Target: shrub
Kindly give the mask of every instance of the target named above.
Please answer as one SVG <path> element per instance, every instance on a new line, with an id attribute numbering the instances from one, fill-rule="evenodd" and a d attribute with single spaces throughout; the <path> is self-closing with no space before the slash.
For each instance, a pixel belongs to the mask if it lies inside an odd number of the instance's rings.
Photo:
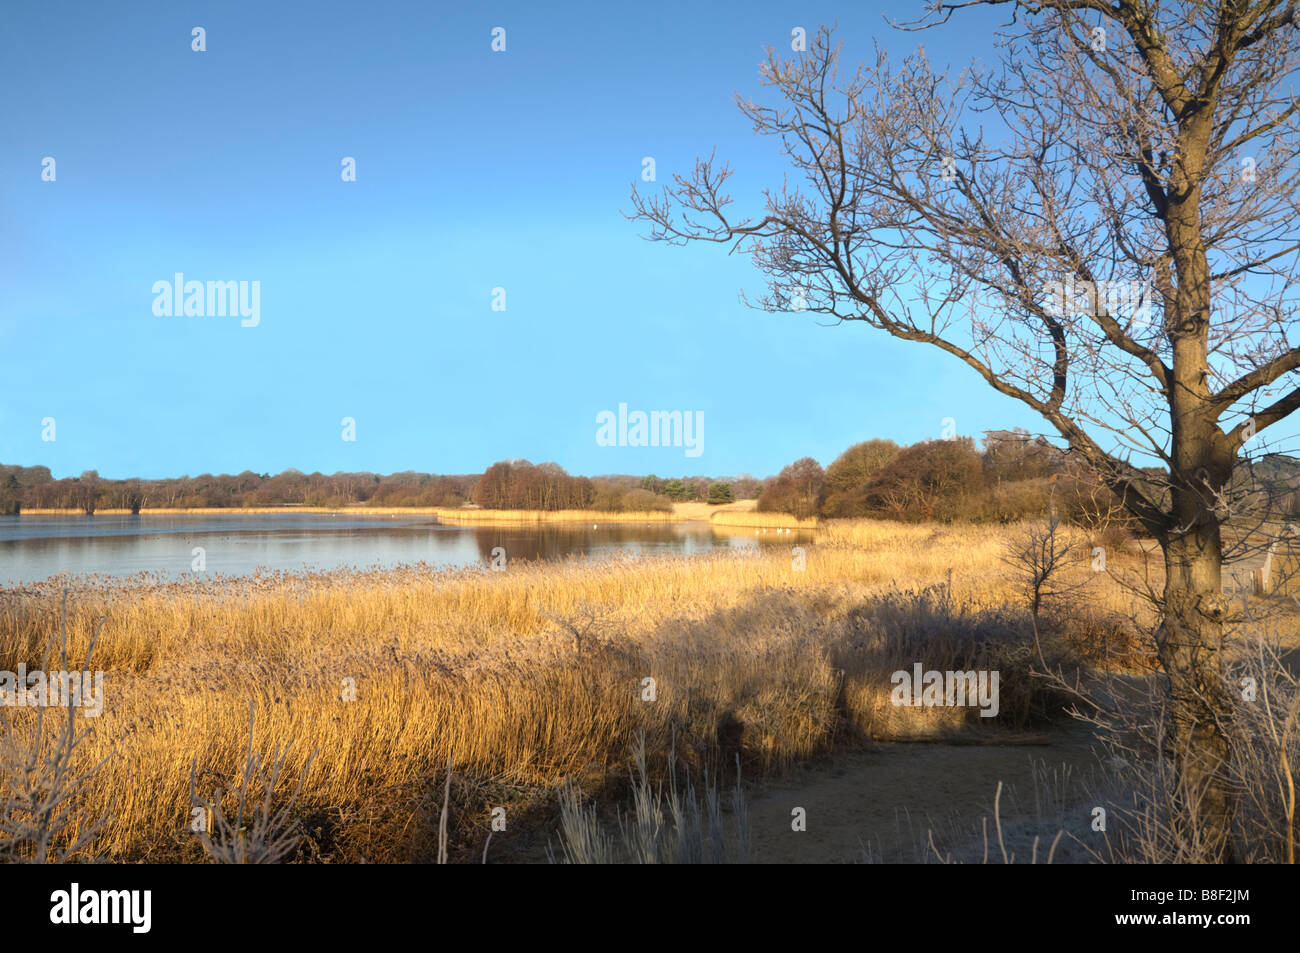
<path id="1" fill-rule="evenodd" d="M 592 509 L 608 512 L 654 512 L 671 510 L 672 503 L 665 497 L 640 488 L 629 488 L 606 481 L 599 481 L 597 485 L 596 495 L 591 504 Z"/>
<path id="2" fill-rule="evenodd" d="M 985 492 L 970 495 L 965 502 L 960 515 L 970 520 L 1009 523 L 1042 518 L 1049 514 L 1051 507 L 1050 482 L 1045 478 L 1000 483 Z"/>
<path id="3" fill-rule="evenodd" d="M 535 466 L 525 460 L 499 462 L 488 468 L 479 480 L 473 495 L 474 502 L 486 509 L 517 509 L 540 510 L 580 509 L 591 507 L 597 495 L 597 489 L 593 481 L 585 477 L 573 477 L 555 463 L 546 463 Z"/>
<path id="4" fill-rule="evenodd" d="M 817 515 L 818 503 L 824 478 L 824 473 L 819 463 L 810 457 L 805 457 L 785 467 L 776 478 L 769 483 L 760 494 L 756 509 L 761 512 L 778 512 L 792 514 L 801 520 Z"/>
<path id="5" fill-rule="evenodd" d="M 866 491 L 876 473 L 899 453 L 900 447 L 892 441 L 876 439 L 857 443 L 846 450 L 826 469 L 819 506 L 821 515 L 825 517 L 860 517 L 868 515 Z"/>
<path id="6" fill-rule="evenodd" d="M 683 480 L 676 478 L 672 478 L 667 480 L 663 481 L 661 492 L 672 501 L 682 501 L 688 498 L 689 492 Z"/>
<path id="7" fill-rule="evenodd" d="M 960 516 L 963 499 L 984 487 L 982 461 L 969 437 L 948 440 L 928 440 L 905 448 L 879 470 L 866 491 L 866 502 L 875 513 L 904 521 L 951 520 Z"/>

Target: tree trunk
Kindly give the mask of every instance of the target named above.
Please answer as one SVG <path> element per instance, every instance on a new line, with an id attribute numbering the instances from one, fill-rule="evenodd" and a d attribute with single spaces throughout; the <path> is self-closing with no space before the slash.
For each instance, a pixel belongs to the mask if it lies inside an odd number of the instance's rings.
<path id="1" fill-rule="evenodd" d="M 1229 752 L 1225 725 L 1232 708 L 1222 677 L 1223 620 L 1227 603 L 1222 593 L 1220 526 L 1213 518 L 1185 532 L 1163 539 L 1166 567 L 1165 608 L 1159 653 L 1168 681 L 1169 710 L 1164 745 L 1177 773 L 1178 793 L 1186 807 L 1175 815 L 1175 832 L 1186 849 L 1200 843 L 1195 853 L 1211 861 L 1232 862 L 1234 855 L 1231 834 L 1234 804 L 1226 771 Z"/>
<path id="2" fill-rule="evenodd" d="M 1182 808 L 1174 813 L 1174 832 L 1191 858 L 1213 861 L 1232 861 L 1233 800 L 1228 779 L 1226 722 L 1233 708 L 1223 677 L 1224 616 L 1227 605 L 1222 592 L 1221 522 L 1228 517 L 1222 493 L 1231 483 L 1236 449 L 1217 425 L 1216 414 L 1209 403 L 1209 359 L 1210 274 L 1201 221 L 1199 175 L 1204 166 L 1210 119 L 1196 115 L 1185 120 L 1171 173 L 1173 189 L 1166 225 L 1177 278 L 1172 310 L 1165 316 L 1173 357 L 1171 386 L 1168 391 L 1171 424 L 1170 513 L 1161 541 L 1166 561 L 1165 606 L 1159 653 L 1168 681 L 1168 706 L 1165 748 L 1173 763 Z"/>

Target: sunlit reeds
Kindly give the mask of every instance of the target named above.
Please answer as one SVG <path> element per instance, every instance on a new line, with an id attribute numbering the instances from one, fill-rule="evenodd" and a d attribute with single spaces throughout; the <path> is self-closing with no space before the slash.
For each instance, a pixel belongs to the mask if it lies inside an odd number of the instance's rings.
<path id="1" fill-rule="evenodd" d="M 817 518 L 799 519 L 789 514 L 772 512 L 740 511 L 732 510 L 714 513 L 709 520 L 716 525 L 743 527 L 770 528 L 789 528 L 811 530 L 820 525 Z"/>
<path id="2" fill-rule="evenodd" d="M 256 756 L 278 768 L 266 812 L 280 810 L 316 753 L 293 803 L 309 855 L 339 860 L 423 860 L 437 857 L 443 781 L 451 783 L 450 837 L 454 850 L 482 852 L 492 806 L 528 813 L 541 793 L 571 781 L 595 795 L 621 771 L 642 736 L 652 764 L 663 770 L 671 744 L 693 769 L 739 762 L 759 773 L 807 757 L 855 736 L 941 737 L 969 726 L 965 714 L 903 721 L 887 704 L 889 670 L 919 659 L 940 668 L 986 662 L 1012 669 L 1030 656 L 1006 608 L 1017 596 L 1001 570 L 1002 533 L 982 527 L 925 527 L 863 521 L 822 527 L 798 561 L 781 546 L 693 555 L 511 563 L 507 571 L 437 569 L 426 565 L 298 574 L 266 572 L 242 578 L 64 577 L 0 593 L 0 671 L 35 665 L 57 626 L 66 588 L 69 651 L 81 658 L 101 622 L 95 664 L 107 672 L 105 710 L 77 758 L 86 768 L 104 761 L 86 808 L 88 818 L 113 808 L 87 854 L 112 859 L 203 860 L 205 848 L 190 829 L 191 779 L 236 791 L 249 760 L 248 703 L 257 711 Z M 1034 704 L 1028 696 L 1007 708 L 1032 717 Z M 1098 599 L 1115 598 L 1098 578 Z M 19 730 L 31 711 L 14 711 Z"/>

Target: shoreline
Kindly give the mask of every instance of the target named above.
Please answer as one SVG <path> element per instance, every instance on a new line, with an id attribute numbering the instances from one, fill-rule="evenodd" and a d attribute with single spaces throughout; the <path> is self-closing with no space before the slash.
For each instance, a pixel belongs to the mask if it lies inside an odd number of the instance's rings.
<path id="1" fill-rule="evenodd" d="M 388 515 L 392 514 L 437 515 L 437 507 L 376 507 L 372 508 L 348 507 L 281 506 L 277 507 L 147 507 L 136 513 L 126 508 L 97 508 L 93 514 L 84 514 L 82 510 L 74 508 L 23 508 L 16 516 L 120 516 L 131 515 L 146 516 L 169 515 L 271 515 L 291 513 L 306 513 L 316 515 L 335 515 L 351 513 L 365 515 Z"/>
<path id="2" fill-rule="evenodd" d="M 821 524 L 817 519 L 803 520 L 784 514 L 754 512 L 752 500 L 718 506 L 701 503 L 677 503 L 670 511 L 522 510 L 501 510 L 437 507 L 328 507 L 306 506 L 232 507 L 146 507 L 135 513 L 126 508 L 101 508 L 88 516 L 234 516 L 295 514 L 375 516 L 433 516 L 446 525 L 482 525 L 558 523 L 629 524 L 644 523 L 708 522 L 718 526 L 750 528 L 785 528 L 814 531 Z M 87 516 L 81 510 L 72 508 L 24 508 L 16 516 Z"/>
<path id="3" fill-rule="evenodd" d="M 137 514 L 126 508 L 102 508 L 89 515 L 75 508 L 27 508 L 14 516 L 64 516 L 93 518 L 99 516 L 211 516 L 288 515 L 293 514 L 375 516 L 432 516 L 449 525 L 464 525 L 508 523 L 569 522 L 641 523 L 650 522 L 683 522 L 699 520 L 699 517 L 668 512 L 558 511 L 465 510 L 437 507 L 336 507 L 291 506 L 287 507 L 247 507 L 143 508 Z"/>

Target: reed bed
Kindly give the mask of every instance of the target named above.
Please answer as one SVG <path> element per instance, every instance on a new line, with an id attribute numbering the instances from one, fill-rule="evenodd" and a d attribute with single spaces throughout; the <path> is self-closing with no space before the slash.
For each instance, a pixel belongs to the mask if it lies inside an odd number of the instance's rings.
<path id="1" fill-rule="evenodd" d="M 680 518 L 688 520 L 708 521 L 717 515 L 724 514 L 753 512 L 758 501 L 754 499 L 748 499 L 726 504 L 713 504 L 697 501 L 679 502 L 673 503 L 673 510 Z"/>
<path id="2" fill-rule="evenodd" d="M 817 529 L 820 521 L 816 518 L 800 519 L 790 514 L 769 512 L 724 511 L 710 515 L 710 522 L 715 525 L 741 527 L 770 528 L 790 528 L 804 530 Z"/>
<path id="3" fill-rule="evenodd" d="M 556 522 L 629 523 L 662 522 L 700 518 L 680 515 L 672 511 L 623 512 L 587 510 L 570 510 L 548 511 L 405 506 L 397 507 L 352 506 L 342 507 L 294 506 L 272 506 L 268 507 L 209 507 L 185 508 L 145 507 L 137 515 L 285 515 L 289 514 L 379 516 L 436 516 L 443 522 L 470 525 L 479 524 Z M 83 510 L 67 508 L 24 508 L 19 515 L 36 516 L 49 515 L 82 516 Z M 132 510 L 119 508 L 97 508 L 94 515 L 131 515 Z"/>
<path id="4" fill-rule="evenodd" d="M 656 511 L 629 511 L 625 512 L 585 510 L 499 510 L 464 508 L 439 508 L 434 511 L 442 523 L 471 525 L 490 524 L 569 523 L 646 523 L 679 521 L 684 519 L 672 510 Z"/>
<path id="5" fill-rule="evenodd" d="M 427 507 L 411 506 L 385 507 L 360 505 L 340 507 L 298 506 L 170 508 L 166 507 L 144 507 L 137 515 L 277 515 L 292 514 L 382 516 L 422 515 L 438 517 L 441 521 L 461 525 L 512 523 L 635 523 L 709 520 L 714 517 L 741 515 L 751 512 L 755 501 L 748 500 L 724 505 L 690 502 L 674 503 L 671 510 L 658 511 L 548 510 L 495 510 L 470 507 Z M 38 516 L 82 516 L 83 510 L 75 508 L 24 508 L 19 515 Z M 130 509 L 102 507 L 96 510 L 94 515 L 132 515 Z M 775 525 L 742 523 L 736 525 Z"/>
<path id="6" fill-rule="evenodd" d="M 1016 587 L 1002 570 L 1003 533 L 980 527 L 935 527 L 858 521 L 824 525 L 798 561 L 782 549 L 511 565 L 506 571 L 399 568 L 169 581 L 145 575 L 127 579 L 58 577 L 23 589 L 0 590 L 0 670 L 40 667 L 45 647 L 66 621 L 69 656 L 80 660 L 98 631 L 93 665 L 107 673 L 105 710 L 77 755 L 86 767 L 102 762 L 84 816 L 108 819 L 79 857 L 115 860 L 201 860 L 204 854 L 190 823 L 192 803 L 231 797 L 249 754 L 249 701 L 256 712 L 253 749 L 281 765 L 287 798 L 301 778 L 295 804 L 304 837 L 298 859 L 409 861 L 436 858 L 443 782 L 452 783 L 452 857 L 473 857 L 484 847 L 492 807 L 506 807 L 515 837 L 497 834 L 493 850 L 527 850 L 527 831 L 556 820 L 555 787 L 573 783 L 595 793 L 622 774 L 640 739 L 660 767 L 671 750 L 694 769 L 771 771 L 857 736 L 937 737 L 967 727 L 960 712 L 900 727 L 888 705 L 888 672 L 918 659 L 939 668 L 988 664 L 1021 673 L 1029 657 L 1023 626 L 1015 619 Z M 1019 721 L 1037 717 L 1040 700 L 1016 678 L 1004 707 Z M 30 710 L 5 709 L 17 731 L 30 730 Z M 1097 599 L 1120 600 L 1098 577 Z"/>
<path id="7" fill-rule="evenodd" d="M 364 506 L 330 507 L 285 505 L 260 507 L 197 507 L 193 508 L 161 507 L 144 507 L 136 514 L 141 516 L 160 515 L 272 515 L 297 514 L 328 515 L 436 515 L 446 508 L 409 506 L 399 507 L 370 507 Z M 23 508 L 19 515 L 33 516 L 40 515 L 83 515 L 83 510 L 75 508 Z M 132 515 L 130 509 L 102 507 L 95 510 L 94 516 L 109 515 Z"/>

